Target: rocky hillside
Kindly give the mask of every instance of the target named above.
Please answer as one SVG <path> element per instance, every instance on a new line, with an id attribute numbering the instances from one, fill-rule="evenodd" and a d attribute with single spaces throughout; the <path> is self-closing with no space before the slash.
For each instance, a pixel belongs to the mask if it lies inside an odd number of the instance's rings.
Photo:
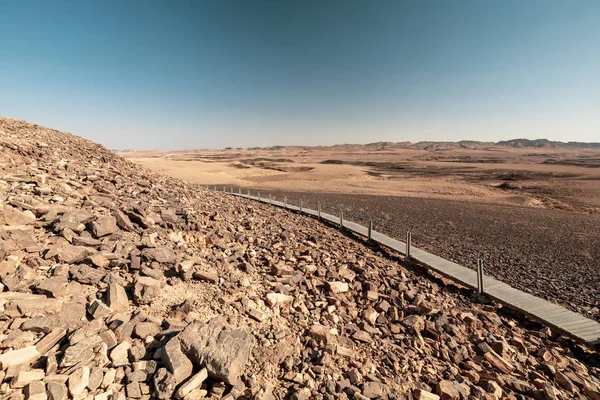
<path id="1" fill-rule="evenodd" d="M 392 259 L 306 217 L 198 188 L 152 173 L 84 139 L 17 120 L 0 119 L 0 398 L 19 399 L 256 399 L 524 399 L 600 398 L 599 359 L 595 350 L 570 342 L 551 331 L 513 318 L 495 306 L 480 306 L 469 299 L 470 293 L 404 267 Z"/>

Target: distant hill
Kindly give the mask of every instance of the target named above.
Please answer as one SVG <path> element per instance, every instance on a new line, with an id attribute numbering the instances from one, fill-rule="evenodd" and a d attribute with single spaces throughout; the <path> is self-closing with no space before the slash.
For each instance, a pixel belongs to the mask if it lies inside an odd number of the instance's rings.
<path id="1" fill-rule="evenodd" d="M 465 146 L 470 147 L 485 146 L 492 145 L 495 143 L 491 142 L 486 142 L 470 140 L 462 140 L 457 142 L 457 144 L 464 147 Z"/>
<path id="2" fill-rule="evenodd" d="M 502 146 L 519 147 L 551 148 L 596 148 L 600 149 L 600 143 L 594 142 L 576 142 L 572 141 L 567 143 L 558 141 L 551 141 L 547 139 L 538 139 L 532 140 L 520 138 L 521 139 L 513 139 L 505 141 L 500 141 L 495 144 Z"/>
<path id="3" fill-rule="evenodd" d="M 391 142 L 383 141 L 364 144 L 353 144 L 349 143 L 332 145 L 308 146 L 288 145 L 278 145 L 266 147 L 251 147 L 246 150 L 268 150 L 272 151 L 285 150 L 302 150 L 307 151 L 313 149 L 322 149 L 320 150 L 333 149 L 339 151 L 343 151 L 358 150 L 362 149 L 372 151 L 382 151 L 398 149 L 409 149 L 431 151 L 437 152 L 458 149 L 488 149 L 494 146 L 504 146 L 516 148 L 560 148 L 583 149 L 600 149 L 600 142 L 578 142 L 572 141 L 568 142 L 554 141 L 546 139 L 536 139 L 532 140 L 523 138 L 518 138 L 496 142 L 490 142 L 471 140 L 461 140 L 456 142 L 444 141 L 423 141 L 414 143 L 405 141 L 403 142 Z M 235 150 L 233 148 L 226 148 L 225 151 Z"/>

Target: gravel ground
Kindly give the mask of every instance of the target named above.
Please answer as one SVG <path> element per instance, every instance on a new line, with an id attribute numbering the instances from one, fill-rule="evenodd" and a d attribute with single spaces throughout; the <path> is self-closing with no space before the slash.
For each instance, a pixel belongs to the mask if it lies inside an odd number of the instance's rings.
<path id="1" fill-rule="evenodd" d="M 483 258 L 485 272 L 519 289 L 560 304 L 589 317 L 600 321 L 600 216 L 549 209 L 464 202 L 447 200 L 384 196 L 352 195 L 320 193 L 273 193 L 274 198 L 282 200 L 285 195 L 290 203 L 297 205 L 302 197 L 305 207 L 316 209 L 317 200 L 321 202 L 323 211 L 336 215 L 343 208 L 345 219 L 367 225 L 369 217 L 373 219 L 374 229 L 396 238 L 404 239 L 408 230 L 412 232 L 413 245 L 473 269 L 477 258 Z M 270 192 L 263 190 L 263 196 Z"/>

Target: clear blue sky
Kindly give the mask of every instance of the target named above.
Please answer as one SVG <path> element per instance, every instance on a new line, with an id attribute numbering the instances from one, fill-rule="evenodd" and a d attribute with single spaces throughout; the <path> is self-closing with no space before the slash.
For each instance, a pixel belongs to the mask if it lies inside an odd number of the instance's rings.
<path id="1" fill-rule="evenodd" d="M 295 144 L 303 145 L 411 140 L 498 140 L 519 137 L 600 142 L 600 0 L 475 0 L 403 1 L 399 0 L 279 1 L 197 1 L 86 0 L 66 1 L 0 0 L 0 114 L 76 133 L 115 149 L 138 148 L 168 149 L 237 147 Z"/>

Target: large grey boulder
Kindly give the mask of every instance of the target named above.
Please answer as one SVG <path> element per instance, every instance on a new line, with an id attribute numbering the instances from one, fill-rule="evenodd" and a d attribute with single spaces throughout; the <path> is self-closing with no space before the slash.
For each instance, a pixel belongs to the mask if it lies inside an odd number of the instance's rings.
<path id="1" fill-rule="evenodd" d="M 195 322 L 187 326 L 178 336 L 182 350 L 192 362 L 201 368 L 206 367 L 210 376 L 223 381 L 234 386 L 239 380 L 240 376 L 243 372 L 253 346 L 253 339 L 249 334 L 242 330 L 229 328 L 219 317 L 212 319 L 206 323 Z"/>

